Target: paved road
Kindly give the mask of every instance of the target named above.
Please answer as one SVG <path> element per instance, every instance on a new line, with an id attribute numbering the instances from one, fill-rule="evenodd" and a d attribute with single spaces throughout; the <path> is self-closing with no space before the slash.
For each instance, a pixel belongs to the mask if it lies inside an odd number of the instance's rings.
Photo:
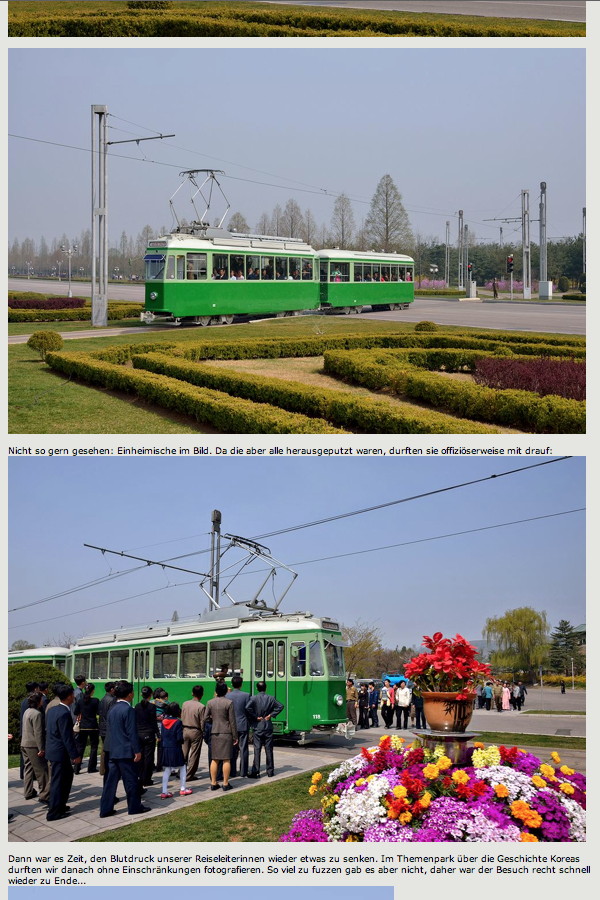
<path id="1" fill-rule="evenodd" d="M 585 335 L 585 305 L 556 304 L 546 305 L 534 303 L 526 306 L 516 303 L 451 302 L 442 299 L 418 297 L 407 311 L 365 313 L 360 317 L 383 321 L 412 322 L 430 320 L 442 325 L 458 325 L 503 330 L 516 330 Z M 109 286 L 109 299 L 143 302 L 145 286 L 136 284 L 117 284 Z M 9 279 L 9 290 L 29 290 L 42 293 L 49 290 L 49 281 L 31 279 L 26 288 L 24 279 Z M 63 337 L 102 336 L 117 334 L 138 333 L 139 329 L 115 329 L 110 332 L 66 333 Z M 51 282 L 52 293 L 67 296 L 68 286 L 64 283 Z M 76 286 L 72 293 L 81 296 L 90 297 L 90 285 L 85 283 Z M 14 335 L 10 343 L 20 343 L 28 338 Z"/>
<path id="2" fill-rule="evenodd" d="M 586 4 L 581 0 L 566 0 L 550 2 L 546 0 L 493 0 L 438 0 L 434 2 L 427 0 L 417 0 L 410 2 L 403 0 L 266 0 L 266 2 L 283 3 L 290 5 L 335 7 L 340 8 L 375 9 L 390 11 L 403 11 L 423 13 L 439 13 L 506 18 L 535 19 L 580 22 L 586 22 Z"/>
<path id="3" fill-rule="evenodd" d="M 8 278 L 8 289 L 16 291 L 29 291 L 39 293 L 46 293 L 59 296 L 68 296 L 68 283 L 64 281 L 38 279 Z M 140 303 L 144 301 L 144 284 L 116 283 L 110 283 L 108 291 L 109 300 L 122 300 Z M 91 286 L 89 282 L 72 282 L 72 296 L 89 298 L 91 294 Z"/>

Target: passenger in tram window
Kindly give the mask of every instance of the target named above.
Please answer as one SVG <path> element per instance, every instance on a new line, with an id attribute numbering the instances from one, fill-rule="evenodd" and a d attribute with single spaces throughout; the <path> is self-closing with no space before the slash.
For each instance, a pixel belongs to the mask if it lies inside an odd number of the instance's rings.
<path id="1" fill-rule="evenodd" d="M 248 269 L 247 280 L 256 280 L 260 277 L 259 276 L 254 268 L 251 267 Z"/>
<path id="2" fill-rule="evenodd" d="M 232 270 L 229 280 L 237 280 L 237 278 L 236 273 Z"/>
<path id="3" fill-rule="evenodd" d="M 408 282 L 412 282 L 412 272 L 409 270 L 407 270 L 406 277 L 406 281 Z"/>
<path id="4" fill-rule="evenodd" d="M 196 274 L 194 270 L 194 266 L 192 261 L 190 259 L 187 263 L 187 279 L 190 280 L 196 280 Z"/>
<path id="5" fill-rule="evenodd" d="M 219 280 L 226 280 L 226 271 L 224 268 L 220 268 L 219 271 Z"/>
<path id="6" fill-rule="evenodd" d="M 243 272 L 241 269 L 236 272 L 237 281 L 238 280 L 245 280 L 244 277 Z"/>
<path id="7" fill-rule="evenodd" d="M 342 278 L 341 277 L 341 273 L 340 269 L 336 265 L 336 267 L 332 273 L 331 280 L 335 282 L 341 282 Z"/>

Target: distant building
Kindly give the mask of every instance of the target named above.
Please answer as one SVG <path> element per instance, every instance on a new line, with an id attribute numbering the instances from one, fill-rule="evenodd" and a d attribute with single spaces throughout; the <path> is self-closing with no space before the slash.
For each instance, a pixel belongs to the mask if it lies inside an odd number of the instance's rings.
<path id="1" fill-rule="evenodd" d="M 577 636 L 577 643 L 580 653 L 584 656 L 586 656 L 586 624 L 584 623 L 574 628 L 574 631 Z"/>

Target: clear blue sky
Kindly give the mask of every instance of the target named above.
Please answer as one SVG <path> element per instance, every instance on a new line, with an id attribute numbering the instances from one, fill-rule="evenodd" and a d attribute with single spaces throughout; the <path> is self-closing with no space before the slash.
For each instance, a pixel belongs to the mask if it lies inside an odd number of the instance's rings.
<path id="1" fill-rule="evenodd" d="M 278 47 L 262 43 L 251 49 L 216 47 L 190 49 L 110 48 L 9 50 L 9 131 L 17 135 L 83 148 L 85 152 L 13 138 L 9 139 L 9 238 L 75 236 L 90 225 L 90 105 L 108 105 L 111 141 L 150 135 L 150 131 L 177 134 L 174 139 L 116 146 L 111 151 L 136 158 L 109 160 L 110 239 L 115 244 L 123 230 L 136 236 L 144 226 L 171 226 L 168 199 L 178 186 L 180 169 L 214 166 L 228 173 L 223 183 L 234 211 L 241 211 L 253 228 L 262 213 L 293 196 L 304 209 L 310 206 L 318 222 L 329 223 L 334 201 L 319 193 L 322 188 L 356 197 L 353 214 L 360 225 L 380 177 L 389 172 L 402 194 L 415 232 L 444 239 L 446 219 L 451 219 L 451 239 L 456 240 L 458 208 L 478 238 L 498 240 L 500 223 L 485 223 L 484 218 L 520 216 L 520 189 L 530 189 L 531 219 L 536 219 L 540 181 L 548 184 L 548 238 L 578 234 L 585 200 L 585 57 L 584 50 L 539 48 L 400 48 L 387 44 L 379 49 L 349 48 L 330 42 L 327 49 Z M 516 225 L 504 225 L 504 241 L 517 240 Z M 283 190 L 231 178 L 283 184 Z M 302 193 L 298 181 L 318 193 Z M 186 202 L 178 210 L 190 219 Z M 532 238 L 538 240 L 538 225 L 533 223 Z M 161 163 L 140 162 L 143 156 Z"/>
<path id="2" fill-rule="evenodd" d="M 508 471 L 539 459 L 273 458 L 9 459 L 9 610 L 136 564 L 82 547 L 85 542 L 158 560 L 208 548 L 211 513 L 216 507 L 223 513 L 223 531 L 250 537 Z M 576 626 L 585 621 L 584 512 L 304 565 L 307 561 L 571 510 L 585 505 L 584 458 L 576 457 L 532 470 L 263 540 L 275 557 L 297 569 L 299 576 L 284 602 L 285 611 L 307 610 L 351 624 L 359 619 L 377 625 L 387 646 L 415 645 L 434 630 L 479 639 L 486 618 L 525 604 L 547 612 L 552 627 L 563 617 Z M 9 642 L 22 638 L 38 644 L 66 633 L 75 637 L 98 630 L 170 618 L 175 609 L 181 618 L 204 610 L 206 602 L 196 583 L 167 588 L 195 577 L 153 567 L 77 593 L 10 614 Z M 185 558 L 181 566 L 206 572 L 207 554 Z M 243 600 L 252 583 L 250 578 L 233 586 L 234 598 Z M 159 592 L 91 611 L 92 607 L 162 588 Z"/>

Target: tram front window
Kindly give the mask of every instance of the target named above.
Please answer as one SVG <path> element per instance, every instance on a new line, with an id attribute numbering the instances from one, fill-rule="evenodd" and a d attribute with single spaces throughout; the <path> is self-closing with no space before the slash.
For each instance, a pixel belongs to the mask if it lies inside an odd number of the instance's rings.
<path id="1" fill-rule="evenodd" d="M 153 254 L 149 254 L 144 257 L 145 267 L 145 281 L 161 280 L 163 276 L 165 265 L 165 258 L 163 255 Z"/>
<path id="2" fill-rule="evenodd" d="M 343 650 L 343 648 L 326 641 L 325 644 L 325 653 L 329 676 L 336 677 L 343 677 L 345 673 Z"/>
<path id="3" fill-rule="evenodd" d="M 306 673 L 306 644 L 302 641 L 296 641 L 291 643 L 290 648 L 290 675 L 293 677 L 303 677 Z"/>

